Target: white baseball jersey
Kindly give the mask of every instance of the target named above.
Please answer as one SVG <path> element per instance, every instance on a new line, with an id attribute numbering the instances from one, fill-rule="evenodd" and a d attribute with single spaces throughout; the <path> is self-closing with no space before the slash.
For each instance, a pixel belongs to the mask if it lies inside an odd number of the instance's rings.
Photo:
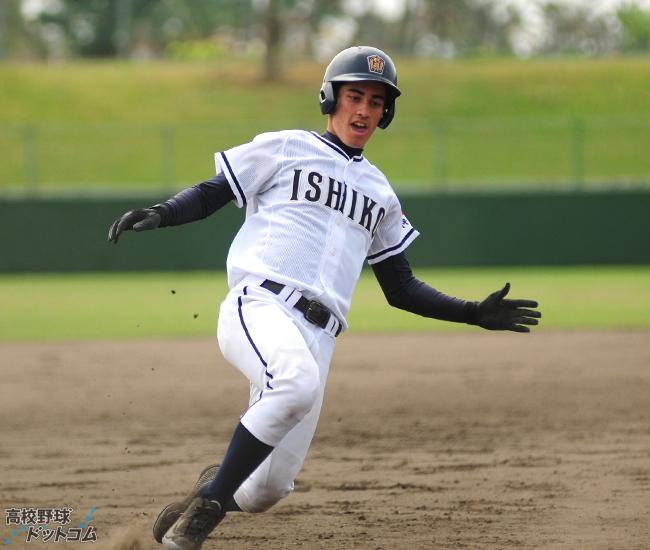
<path id="1" fill-rule="evenodd" d="M 344 150 L 316 133 L 302 130 L 288 130 L 259 134 L 253 141 L 216 154 L 217 171 L 225 174 L 235 196 L 237 207 L 246 207 L 246 218 L 230 248 L 227 260 L 228 283 L 231 289 L 247 275 L 257 275 L 298 289 L 308 298 L 318 300 L 330 309 L 346 327 L 345 319 L 354 289 L 365 259 L 372 265 L 402 251 L 419 235 L 403 214 L 398 198 L 383 173 L 362 156 L 350 157 Z"/>

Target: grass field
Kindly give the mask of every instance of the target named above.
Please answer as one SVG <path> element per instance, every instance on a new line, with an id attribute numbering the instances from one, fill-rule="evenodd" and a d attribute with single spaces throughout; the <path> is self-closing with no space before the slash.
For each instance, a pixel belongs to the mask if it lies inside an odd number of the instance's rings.
<path id="1" fill-rule="evenodd" d="M 168 273 L 34 275 L 0 275 L 0 292 L 3 314 L 0 318 L 0 341 L 99 340 L 148 337 L 167 337 L 209 335 L 215 332 L 218 305 L 226 291 L 225 276 L 220 272 L 176 272 Z M 521 268 L 470 268 L 417 270 L 418 276 L 440 290 L 468 299 L 479 300 L 507 281 L 511 281 L 513 297 L 538 299 L 543 313 L 542 329 L 619 328 L 650 329 L 650 266 L 640 267 Z M 352 331 L 401 331 L 478 330 L 473 327 L 424 319 L 389 307 L 371 273 L 365 271 L 355 293 L 349 320 Z"/>
<path id="2" fill-rule="evenodd" d="M 260 131 L 297 127 L 321 130 L 326 122 L 318 112 L 316 94 L 324 66 L 304 64 L 288 67 L 286 81 L 273 84 L 258 82 L 256 64 L 232 61 L 218 64 L 136 63 L 99 62 L 50 65 L 0 63 L 0 152 L 0 190 L 12 186 L 49 189 L 67 185 L 82 190 L 100 186 L 123 190 L 138 186 L 183 187 L 213 174 L 213 152 L 246 141 Z M 650 63 L 649 57 L 599 59 L 427 61 L 398 60 L 403 97 L 398 100 L 398 115 L 387 132 L 378 131 L 367 151 L 368 157 L 383 170 L 398 187 L 544 184 L 650 182 L 650 157 L 645 149 L 650 139 Z"/>

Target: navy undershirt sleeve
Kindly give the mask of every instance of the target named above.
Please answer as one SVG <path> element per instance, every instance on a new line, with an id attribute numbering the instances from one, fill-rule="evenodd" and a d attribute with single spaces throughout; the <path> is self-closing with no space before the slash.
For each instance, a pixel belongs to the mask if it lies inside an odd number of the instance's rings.
<path id="1" fill-rule="evenodd" d="M 164 202 L 153 207 L 161 216 L 161 222 L 160 227 L 173 226 L 192 222 L 205 218 L 235 199 L 233 192 L 224 174 L 221 173 L 210 179 L 185 189 Z"/>
<path id="2" fill-rule="evenodd" d="M 464 323 L 472 323 L 475 319 L 477 311 L 477 303 L 449 296 L 429 286 L 415 277 L 404 253 L 399 253 L 371 266 L 389 304 L 394 307 L 423 316 L 448 321 Z"/>

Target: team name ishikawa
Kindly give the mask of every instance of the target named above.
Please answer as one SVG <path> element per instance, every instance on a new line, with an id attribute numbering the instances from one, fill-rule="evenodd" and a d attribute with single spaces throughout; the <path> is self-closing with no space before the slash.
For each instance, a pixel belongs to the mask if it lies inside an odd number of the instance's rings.
<path id="1" fill-rule="evenodd" d="M 378 225 L 387 213 L 383 207 L 376 208 L 378 203 L 345 183 L 313 171 L 309 172 L 306 177 L 307 186 L 301 186 L 302 176 L 302 169 L 294 169 L 291 201 L 304 200 L 321 204 L 339 212 L 350 219 L 356 222 L 373 236 L 377 229 Z M 305 189 L 304 194 L 298 195 L 301 187 Z"/>

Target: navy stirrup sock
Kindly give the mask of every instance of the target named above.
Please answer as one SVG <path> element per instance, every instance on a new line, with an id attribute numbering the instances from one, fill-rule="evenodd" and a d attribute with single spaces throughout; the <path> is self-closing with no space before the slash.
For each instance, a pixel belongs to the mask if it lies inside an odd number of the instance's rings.
<path id="1" fill-rule="evenodd" d="M 272 452 L 273 448 L 257 439 L 242 424 L 238 423 L 216 477 L 201 492 L 204 497 L 215 500 L 224 505 L 230 502 L 234 494 L 239 487 L 261 464 Z"/>

